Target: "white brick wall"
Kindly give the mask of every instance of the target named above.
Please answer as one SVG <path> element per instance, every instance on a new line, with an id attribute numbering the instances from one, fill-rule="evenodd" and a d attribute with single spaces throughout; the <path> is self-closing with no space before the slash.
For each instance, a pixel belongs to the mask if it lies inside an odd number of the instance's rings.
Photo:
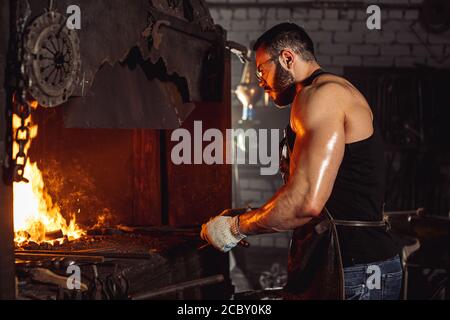
<path id="1" fill-rule="evenodd" d="M 366 0 L 367 4 L 379 4 L 382 11 L 382 30 L 367 30 L 366 25 L 367 13 L 362 9 L 325 9 L 297 7 L 287 8 L 264 7 L 238 8 L 229 7 L 211 10 L 215 23 L 219 24 L 229 31 L 228 38 L 243 44 L 248 45 L 267 29 L 276 24 L 285 21 L 295 22 L 303 26 L 310 35 L 315 44 L 319 61 L 324 68 L 341 74 L 344 66 L 413 66 L 417 63 L 427 64 L 433 66 L 450 67 L 450 58 L 443 61 L 436 61 L 435 57 L 440 58 L 450 54 L 450 32 L 442 35 L 432 35 L 425 32 L 417 21 L 419 12 L 414 9 L 383 9 L 383 4 L 420 4 L 422 0 Z M 209 0 L 209 2 L 252 3 L 278 2 L 285 3 L 290 1 L 272 0 Z M 426 49 L 424 43 L 429 46 L 432 54 Z M 238 67 L 235 72 L 240 73 L 242 69 Z M 239 77 L 234 76 L 234 80 L 239 81 Z M 412 24 L 417 33 L 412 31 Z"/>
<path id="2" fill-rule="evenodd" d="M 239 182 L 239 191 L 240 203 L 236 204 L 236 206 L 241 207 L 249 205 L 258 207 L 264 204 L 267 200 L 271 198 L 276 190 L 280 187 L 282 183 L 280 175 L 272 176 L 261 176 L 259 169 L 255 167 L 252 174 L 245 177 L 240 177 Z"/>
<path id="3" fill-rule="evenodd" d="M 290 1 L 272 0 L 207 0 L 211 2 L 229 2 L 230 6 L 224 6 L 210 10 L 215 23 L 222 25 L 228 32 L 228 38 L 248 46 L 270 27 L 281 22 L 288 21 L 294 22 L 303 26 L 314 41 L 319 62 L 323 68 L 329 71 L 341 74 L 345 66 L 388 66 L 410 67 L 418 63 L 438 67 L 450 67 L 450 59 L 441 59 L 445 56 L 450 56 L 450 32 L 439 35 L 428 34 L 417 21 L 418 10 L 404 9 L 383 9 L 383 4 L 419 4 L 423 0 L 367 0 L 366 3 L 379 4 L 381 8 L 382 30 L 368 30 L 366 26 L 367 12 L 363 9 L 327 9 L 296 7 L 289 8 L 263 7 L 258 7 L 257 3 L 272 2 L 286 3 Z M 237 58 L 233 58 L 232 88 L 236 87 L 240 80 L 242 67 Z M 257 4 L 253 7 L 232 9 L 232 3 L 243 2 Z M 232 104 L 239 104 L 235 98 Z"/>

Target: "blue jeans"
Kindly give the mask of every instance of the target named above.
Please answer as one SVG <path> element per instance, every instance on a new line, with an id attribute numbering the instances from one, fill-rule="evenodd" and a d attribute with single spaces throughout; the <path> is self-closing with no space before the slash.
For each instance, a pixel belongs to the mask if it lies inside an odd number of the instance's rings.
<path id="1" fill-rule="evenodd" d="M 400 298 L 400 293 L 402 285 L 402 276 L 403 278 L 402 268 L 399 256 L 384 261 L 365 264 L 360 264 L 345 268 L 344 267 L 345 295 L 347 300 L 396 300 Z"/>

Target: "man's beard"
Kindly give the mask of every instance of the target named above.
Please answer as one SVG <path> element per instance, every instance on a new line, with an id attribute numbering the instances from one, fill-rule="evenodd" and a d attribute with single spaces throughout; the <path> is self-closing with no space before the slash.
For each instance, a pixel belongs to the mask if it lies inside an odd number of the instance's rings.
<path id="1" fill-rule="evenodd" d="M 292 103 L 296 95 L 296 83 L 294 77 L 287 71 L 283 68 L 279 62 L 276 65 L 275 76 L 274 81 L 275 85 L 273 90 L 276 96 L 272 98 L 276 105 L 281 106 L 286 106 Z"/>

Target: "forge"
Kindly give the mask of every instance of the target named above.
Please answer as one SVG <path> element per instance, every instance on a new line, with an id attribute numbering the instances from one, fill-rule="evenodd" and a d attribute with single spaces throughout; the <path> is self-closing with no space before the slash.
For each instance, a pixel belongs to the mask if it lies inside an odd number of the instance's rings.
<path id="1" fill-rule="evenodd" d="M 232 291 L 228 268 L 228 257 L 206 247 L 199 237 L 201 223 L 231 205 L 231 170 L 228 164 L 175 165 L 170 157 L 172 147 L 171 132 L 180 127 L 193 133 L 195 121 L 202 121 L 203 127 L 224 130 L 231 127 L 230 90 L 230 59 L 225 30 L 214 24 L 203 0 L 175 1 L 79 1 L 82 19 L 81 30 L 67 29 L 65 9 L 71 1 L 38 1 L 18 0 L 9 2 L 1 9 L 2 30 L 9 30 L 9 38 L 1 37 L 0 48 L 8 52 L 7 59 L 0 61 L 1 79 L 8 89 L 0 92 L 8 117 L 2 125 L 2 135 L 12 137 L 1 141 L 2 151 L 9 164 L 3 172 L 2 213 L 0 266 L 2 295 L 22 299 L 91 299 L 228 298 Z M 78 285 L 78 290 L 68 290 L 69 284 Z"/>

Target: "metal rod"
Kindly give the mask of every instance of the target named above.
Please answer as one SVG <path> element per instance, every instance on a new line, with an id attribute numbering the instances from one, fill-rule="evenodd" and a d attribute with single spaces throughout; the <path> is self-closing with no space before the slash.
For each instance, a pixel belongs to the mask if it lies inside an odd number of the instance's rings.
<path id="1" fill-rule="evenodd" d="M 153 290 L 149 292 L 137 294 L 129 297 L 133 300 L 144 300 L 149 299 L 184 290 L 195 287 L 200 287 L 219 283 L 224 282 L 225 278 L 222 274 L 212 276 L 203 278 L 185 282 L 180 283 L 167 286 L 159 289 Z"/>
<path id="2" fill-rule="evenodd" d="M 153 256 L 150 254 L 126 253 L 126 254 L 119 253 L 101 252 L 87 252 L 69 251 L 35 250 L 16 250 L 15 253 L 17 255 L 21 255 L 31 254 L 42 255 L 65 256 L 77 256 L 96 257 L 100 257 L 114 259 L 149 259 Z"/>
<path id="3" fill-rule="evenodd" d="M 15 253 L 16 257 L 20 257 L 21 259 L 34 258 L 38 257 L 39 258 L 54 258 L 64 256 L 68 256 L 66 255 L 59 254 L 37 253 L 32 253 L 22 252 L 20 253 Z M 102 263 L 106 259 L 102 256 L 82 255 L 70 255 L 71 258 L 78 260 L 84 260 L 97 263 Z"/>
<path id="4" fill-rule="evenodd" d="M 416 210 L 397 211 L 391 211 L 385 212 L 382 214 L 390 216 L 399 215 L 420 215 L 423 213 L 424 209 L 425 208 L 420 208 Z"/>
<path id="5" fill-rule="evenodd" d="M 302 8 L 327 9 L 364 9 L 366 8 L 371 4 L 359 1 L 348 2 L 326 1 L 304 1 L 286 2 L 282 3 L 278 2 L 268 2 L 264 3 L 258 2 L 243 2 L 231 3 L 223 1 L 224 2 L 207 2 L 208 8 L 228 8 L 232 9 L 239 8 L 251 8 L 255 7 L 260 8 L 289 8 L 287 9 Z M 419 4 L 381 3 L 376 3 L 383 9 L 400 9 L 419 10 L 423 7 Z"/>

